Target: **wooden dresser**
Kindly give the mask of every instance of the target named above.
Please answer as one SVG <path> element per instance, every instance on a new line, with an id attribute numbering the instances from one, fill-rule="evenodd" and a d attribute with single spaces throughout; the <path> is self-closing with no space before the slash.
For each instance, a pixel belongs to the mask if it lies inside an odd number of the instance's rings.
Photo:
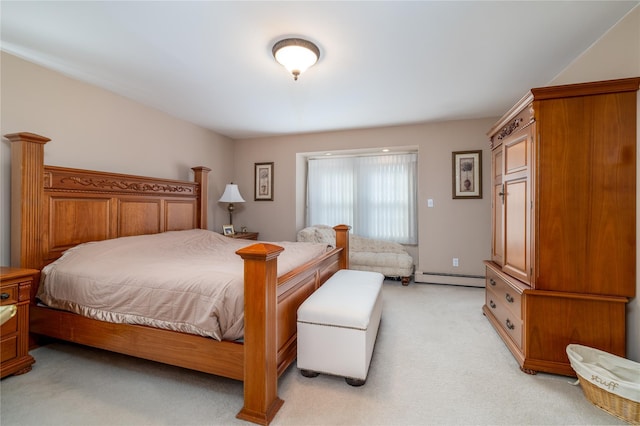
<path id="1" fill-rule="evenodd" d="M 0 378 L 12 374 L 22 374 L 31 370 L 34 359 L 28 353 L 29 309 L 30 294 L 34 278 L 39 274 L 39 270 L 5 267 L 0 267 L 0 305 L 5 306 L 17 305 L 17 313 L 0 326 Z"/>
<path id="2" fill-rule="evenodd" d="M 492 152 L 492 259 L 486 262 L 486 303 L 482 310 L 526 373 L 534 373 L 539 371 L 574 376 L 566 352 L 566 345 L 575 343 L 593 347 L 624 357 L 626 350 L 625 306 L 636 291 L 636 99 L 640 78 L 626 79 L 533 89 L 499 120 L 489 133 Z"/>

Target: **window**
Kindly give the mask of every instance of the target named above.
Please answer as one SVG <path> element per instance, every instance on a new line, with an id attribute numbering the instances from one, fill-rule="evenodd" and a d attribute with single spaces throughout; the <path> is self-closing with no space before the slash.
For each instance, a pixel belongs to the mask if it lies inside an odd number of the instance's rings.
<path id="1" fill-rule="evenodd" d="M 307 225 L 325 224 L 333 226 L 339 224 L 350 224 L 354 233 L 361 236 L 398 242 L 404 244 L 417 244 L 417 212 L 416 197 L 417 153 L 367 156 L 309 159 L 308 164 L 307 197 Z"/>

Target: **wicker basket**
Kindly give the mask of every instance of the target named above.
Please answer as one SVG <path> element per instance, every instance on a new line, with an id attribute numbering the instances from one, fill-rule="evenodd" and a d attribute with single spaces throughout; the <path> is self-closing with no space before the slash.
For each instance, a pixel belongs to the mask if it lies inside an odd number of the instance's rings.
<path id="1" fill-rule="evenodd" d="M 582 389 L 587 399 L 596 406 L 613 415 L 631 424 L 640 425 L 640 374 L 640 364 L 596 349 L 578 345 L 569 345 L 566 350 L 573 368 L 576 372 Z"/>
<path id="2" fill-rule="evenodd" d="M 596 406 L 613 415 L 629 423 L 636 425 L 640 425 L 640 403 L 627 399 L 607 391 L 596 386 L 578 374 L 578 378 L 582 389 L 587 399 Z"/>

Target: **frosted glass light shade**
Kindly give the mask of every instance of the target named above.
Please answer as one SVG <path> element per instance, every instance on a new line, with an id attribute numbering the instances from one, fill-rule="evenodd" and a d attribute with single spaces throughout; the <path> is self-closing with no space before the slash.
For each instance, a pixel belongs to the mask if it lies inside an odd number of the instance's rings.
<path id="1" fill-rule="evenodd" d="M 318 47 L 311 42 L 303 39 L 293 38 L 281 40 L 274 45 L 272 51 L 273 55 L 277 62 L 284 66 L 294 77 L 294 80 L 297 80 L 299 75 L 317 62 L 319 58 L 320 54 Z"/>

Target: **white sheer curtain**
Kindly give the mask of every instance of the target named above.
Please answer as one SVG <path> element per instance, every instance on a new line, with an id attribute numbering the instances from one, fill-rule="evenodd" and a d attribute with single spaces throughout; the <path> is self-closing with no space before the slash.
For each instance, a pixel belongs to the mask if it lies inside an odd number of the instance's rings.
<path id="1" fill-rule="evenodd" d="M 313 159 L 308 160 L 307 203 L 307 225 L 321 224 L 334 225 L 343 223 L 351 225 L 354 233 L 362 236 L 399 242 L 405 244 L 417 244 L 417 213 L 416 196 L 417 153 L 388 155 Z"/>

